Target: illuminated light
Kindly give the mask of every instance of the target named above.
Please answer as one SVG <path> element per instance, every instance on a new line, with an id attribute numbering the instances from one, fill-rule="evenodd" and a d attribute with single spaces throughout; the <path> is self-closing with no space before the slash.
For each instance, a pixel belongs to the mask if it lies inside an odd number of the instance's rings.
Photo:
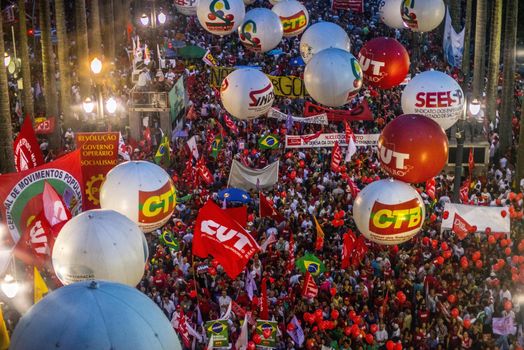
<path id="1" fill-rule="evenodd" d="M 0 286 L 0 287 L 5 295 L 9 298 L 14 298 L 18 292 L 19 290 L 19 284 L 11 274 L 6 274 L 3 281 Z"/>
<path id="2" fill-rule="evenodd" d="M 85 99 L 83 103 L 83 108 L 86 113 L 92 113 L 94 109 L 94 103 L 89 97 Z"/>
<path id="3" fill-rule="evenodd" d="M 140 22 L 141 22 L 143 26 L 147 26 L 149 23 L 149 17 L 144 13 L 140 18 Z"/>
<path id="4" fill-rule="evenodd" d="M 165 23 L 167 19 L 166 15 L 162 12 L 161 11 L 158 15 L 158 21 L 160 24 L 164 24 Z"/>
<path id="5" fill-rule="evenodd" d="M 111 114 L 114 114 L 116 110 L 118 105 L 116 100 L 112 97 L 110 97 L 106 102 L 106 111 Z"/>
<path id="6" fill-rule="evenodd" d="M 102 64 L 101 60 L 99 60 L 96 56 L 91 62 L 90 66 L 91 70 L 94 74 L 99 74 L 102 70 Z"/>

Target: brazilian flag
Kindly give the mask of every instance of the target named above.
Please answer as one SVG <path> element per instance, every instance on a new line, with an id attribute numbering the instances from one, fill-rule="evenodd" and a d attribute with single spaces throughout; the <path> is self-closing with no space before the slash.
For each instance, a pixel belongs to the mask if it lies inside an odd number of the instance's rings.
<path id="1" fill-rule="evenodd" d="M 175 239 L 169 231 L 165 230 L 162 234 L 160 238 L 161 243 L 167 247 L 177 252 L 180 248 L 178 241 Z"/>
<path id="2" fill-rule="evenodd" d="M 169 139 L 165 136 L 164 136 L 156 152 L 154 159 L 156 164 L 159 164 L 167 159 L 168 163 L 170 161 L 170 157 L 171 151 L 169 143 Z"/>
<path id="3" fill-rule="evenodd" d="M 317 276 L 325 271 L 325 266 L 319 258 L 314 255 L 310 253 L 306 253 L 304 256 L 296 260 L 296 267 L 303 273 L 309 272 L 313 276 Z"/>
<path id="4" fill-rule="evenodd" d="M 219 153 L 223 146 L 223 141 L 222 136 L 220 133 L 219 135 L 215 137 L 214 141 L 212 142 L 211 151 L 211 156 L 215 159 L 217 158 Z"/>
<path id="5" fill-rule="evenodd" d="M 264 137 L 260 139 L 258 143 L 261 150 L 266 150 L 268 149 L 273 150 L 278 148 L 280 143 L 277 135 L 273 134 L 269 134 Z"/>

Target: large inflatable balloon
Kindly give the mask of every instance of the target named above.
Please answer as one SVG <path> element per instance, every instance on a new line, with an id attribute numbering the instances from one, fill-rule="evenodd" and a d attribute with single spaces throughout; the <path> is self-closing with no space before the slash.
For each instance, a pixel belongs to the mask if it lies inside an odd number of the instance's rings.
<path id="1" fill-rule="evenodd" d="M 448 140 L 446 135 L 442 128 L 433 120 L 424 116 L 414 114 L 412 115 L 402 115 L 397 117 L 386 125 L 381 134 L 378 141 L 378 150 L 381 167 L 390 175 L 396 179 L 406 182 L 413 183 L 419 183 L 424 182 L 439 174 L 448 161 Z"/>
<path id="2" fill-rule="evenodd" d="M 299 2 L 295 0 L 285 0 L 277 3 L 273 6 L 272 11 L 276 13 L 279 17 L 282 23 L 283 27 L 283 33 L 284 37 L 291 37 L 296 36 L 302 33 L 307 27 L 309 20 L 309 15 L 307 9 Z"/>
<path id="3" fill-rule="evenodd" d="M 58 278 L 65 285 L 85 280 L 102 279 L 122 283 L 134 287 L 139 283 L 143 275 L 148 253 L 147 243 L 143 234 L 137 225 L 127 217 L 113 210 L 98 209 L 84 212 L 74 217 L 64 225 L 55 242 L 52 254 L 53 267 Z"/>
<path id="4" fill-rule="evenodd" d="M 403 21 L 401 13 L 401 8 L 403 0 L 381 0 L 379 4 L 379 16 L 383 23 L 392 28 L 396 29 L 400 29 L 407 28 Z"/>
<path id="5" fill-rule="evenodd" d="M 451 77 L 444 73 L 437 71 L 426 71 L 417 75 L 407 84 L 402 93 L 401 102 L 403 113 L 408 114 L 422 114 L 434 120 L 445 130 L 453 126 L 463 114 L 465 101 L 463 91 L 457 82 Z"/>
<path id="6" fill-rule="evenodd" d="M 230 114 L 239 119 L 252 119 L 260 116 L 268 112 L 273 104 L 274 98 L 273 85 L 267 76 L 258 70 L 250 68 L 242 68 L 231 72 L 223 81 L 221 87 L 220 94 L 223 106 Z"/>
<path id="7" fill-rule="evenodd" d="M 182 350 L 180 342 L 170 322 L 159 307 L 148 297 L 136 289 L 117 283 L 101 281 L 88 281 L 65 286 L 55 290 L 30 308 L 19 321 L 12 336 L 10 349 L 15 350 L 40 349 L 124 349 L 147 350 Z"/>
<path id="8" fill-rule="evenodd" d="M 305 63 L 308 63 L 315 54 L 327 48 L 338 48 L 350 52 L 350 40 L 348 35 L 343 28 L 336 24 L 329 22 L 318 22 L 309 27 L 302 36 L 300 42 L 300 53 Z"/>
<path id="9" fill-rule="evenodd" d="M 446 10 L 444 2 L 441 0 L 403 0 L 401 7 L 401 15 L 404 22 L 413 32 L 428 32 L 438 27 L 444 18 Z"/>
<path id="10" fill-rule="evenodd" d="M 327 106 L 334 107 L 342 106 L 348 103 L 354 96 L 362 86 L 362 70 L 356 58 L 351 54 L 345 50 L 334 48 L 329 48 L 321 51 L 314 56 L 306 66 L 304 74 L 304 82 L 306 89 L 312 98 L 316 101 Z"/>
<path id="11" fill-rule="evenodd" d="M 273 49 L 281 42 L 283 35 L 283 28 L 279 18 L 275 13 L 268 9 L 262 8 L 257 8 L 247 12 L 243 22 L 239 29 L 239 34 L 240 40 L 244 46 L 250 50 L 257 52 L 265 52 Z"/>
<path id="12" fill-rule="evenodd" d="M 175 0 L 175 6 L 177 11 L 182 14 L 188 16 L 193 16 L 197 14 L 197 10 L 198 2 L 200 0 Z"/>
<path id="13" fill-rule="evenodd" d="M 130 161 L 118 165 L 109 172 L 100 190 L 100 198 L 101 208 L 114 210 L 125 215 L 138 225 L 144 232 L 150 232 L 164 225 L 171 217 L 176 205 L 176 192 L 172 180 L 165 170 L 153 163 L 144 161 Z"/>
<path id="14" fill-rule="evenodd" d="M 199 0 L 197 7 L 197 16 L 200 23 L 204 29 L 213 34 L 218 35 L 227 35 L 233 32 L 243 21 L 245 14 L 245 5 L 243 0 Z"/>
<path id="15" fill-rule="evenodd" d="M 358 229 L 367 239 L 379 244 L 390 245 L 394 245 L 402 243 L 410 239 L 419 232 L 422 227 L 425 216 L 425 207 L 422 199 L 416 190 L 408 184 L 397 180 L 390 179 L 388 180 L 381 180 L 373 182 L 366 186 L 357 196 L 354 203 L 353 212 L 354 219 Z"/>
<path id="16" fill-rule="evenodd" d="M 404 81 L 409 71 L 410 63 L 409 54 L 402 44 L 392 38 L 380 37 L 368 41 L 361 49 L 358 55 L 359 61 L 363 71 L 364 77 L 364 81 L 371 86 L 383 89 L 389 89 L 398 85 Z"/>

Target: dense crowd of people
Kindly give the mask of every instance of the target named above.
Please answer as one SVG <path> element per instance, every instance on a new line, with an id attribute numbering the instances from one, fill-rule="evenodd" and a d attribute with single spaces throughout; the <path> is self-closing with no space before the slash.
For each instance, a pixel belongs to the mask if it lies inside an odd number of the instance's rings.
<path id="1" fill-rule="evenodd" d="M 524 311 L 520 307 L 523 285 L 517 273 L 524 274 L 524 258 L 519 244 L 524 227 L 522 216 L 524 183 L 515 184 L 516 147 L 522 108 L 523 77 L 516 78 L 514 142 L 510 150 L 498 150 L 498 115 L 492 124 L 470 118 L 472 135 L 491 143 L 489 166 L 475 170 L 468 195 L 470 205 L 511 206 L 511 234 L 478 232 L 460 240 L 450 231 L 440 229 L 445 204 L 450 202 L 453 191 L 454 173 L 443 171 L 436 179 L 436 201 L 430 199 L 423 184 L 416 186 L 425 201 L 427 214 L 423 230 L 411 240 L 399 246 L 387 247 L 368 242 L 366 256 L 346 269 L 341 269 L 342 235 L 350 229 L 358 234 L 352 215 L 354 195 L 348 183 L 349 178 L 360 189 L 372 182 L 388 176 L 381 170 L 375 147 L 360 147 L 350 162 L 345 164 L 345 173 L 335 173 L 330 169 L 331 149 L 312 148 L 289 151 L 281 146 L 275 150 L 260 150 L 257 141 L 270 132 L 283 138 L 287 134 L 312 134 L 316 132 L 343 132 L 342 122 L 325 126 L 283 122 L 262 117 L 251 121 L 234 120 L 239 132 L 232 132 L 227 126 L 217 90 L 209 86 L 210 67 L 198 60 L 176 61 L 161 70 L 155 62 L 145 71 L 151 88 L 169 90 L 180 76 L 192 77 L 187 110 L 194 111 L 184 119 L 185 137 L 173 132 L 171 162 L 167 169 L 173 177 L 180 198 L 172 222 L 147 237 L 151 255 L 144 277 L 138 288 L 153 299 L 177 328 L 181 309 L 192 327 L 204 337 L 192 343 L 194 349 L 204 349 L 208 345 L 202 322 L 220 318 L 233 300 L 256 320 L 260 315 L 261 281 L 267 278 L 269 318 L 279 322 L 277 349 L 391 349 L 398 344 L 404 349 L 521 349 L 524 345 L 523 325 Z M 210 198 L 218 201 L 216 192 L 225 188 L 233 158 L 258 169 L 280 159 L 279 182 L 271 189 L 263 192 L 286 219 L 281 224 L 259 215 L 259 195 L 253 190 L 248 208 L 248 229 L 260 244 L 273 233 L 278 240 L 250 261 L 244 273 L 232 281 L 213 257 L 203 260 L 192 255 L 192 235 L 199 208 Z M 459 81 L 465 91 L 469 90 L 469 79 L 458 69 L 447 65 L 442 54 L 442 40 L 439 29 L 423 35 L 416 51 L 409 31 L 389 29 L 377 17 L 378 1 L 366 1 L 364 14 L 331 10 L 328 1 L 307 1 L 303 3 L 309 11 L 310 22 L 327 21 L 337 23 L 349 33 L 353 54 L 372 37 L 388 36 L 397 38 L 410 51 L 412 75 L 430 69 L 442 70 Z M 304 67 L 289 64 L 299 54 L 299 38 L 285 38 L 280 45 L 281 55 L 256 54 L 245 49 L 234 34 L 224 37 L 214 36 L 204 31 L 196 18 L 177 13 L 174 7 L 167 9 L 171 20 L 163 28 L 163 41 L 179 40 L 208 49 L 222 66 L 257 65 L 267 74 L 303 76 Z M 357 134 L 377 133 L 391 120 L 402 113 L 400 102 L 402 87 L 381 91 L 365 86 L 348 108 L 366 99 L 374 115 L 374 121 L 350 123 Z M 326 271 L 315 279 L 320 293 L 313 299 L 302 298 L 303 274 L 287 263 L 292 255 L 298 258 L 314 250 L 316 233 L 312 216 L 317 217 L 326 237 L 322 251 L 316 253 L 326 266 Z M 192 136 L 196 137 L 199 152 L 213 174 L 214 182 L 211 186 L 183 176 L 191 157 L 185 143 Z M 288 114 L 301 117 L 305 98 L 292 99 L 277 96 L 274 106 Z M 510 316 L 517 327 L 517 332 L 510 336 L 493 334 L 492 318 Z M 152 159 L 160 139 L 149 142 L 142 141 L 133 148 L 132 159 Z M 298 319 L 306 337 L 303 344 L 296 344 L 287 332 L 294 316 Z M 242 317 L 233 314 L 229 319 L 230 341 L 234 345 L 240 333 Z M 158 238 L 164 230 L 171 231 L 181 245 L 179 250 L 170 249 Z M 224 132 L 223 148 L 216 159 L 209 156 L 214 136 Z M 256 283 L 255 297 L 249 299 L 246 287 L 248 273 Z M 331 223 L 335 213 L 344 210 L 344 226 L 334 227 Z M 257 1 L 253 6 L 271 6 L 266 2 Z M 464 256 L 470 261 L 467 267 L 463 262 Z M 333 320 L 329 326 L 321 320 Z M 312 321 L 308 314 L 317 314 Z M 254 330 L 250 322 L 250 336 Z"/>

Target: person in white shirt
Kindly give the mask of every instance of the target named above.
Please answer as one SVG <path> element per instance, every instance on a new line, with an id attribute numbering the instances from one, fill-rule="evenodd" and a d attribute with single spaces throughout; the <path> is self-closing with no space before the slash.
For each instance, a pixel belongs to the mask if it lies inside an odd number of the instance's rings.
<path id="1" fill-rule="evenodd" d="M 377 343 L 379 346 L 383 346 L 387 340 L 388 338 L 388 334 L 386 330 L 385 329 L 385 324 L 380 322 L 379 329 L 375 334 L 375 339 Z"/>
<path id="2" fill-rule="evenodd" d="M 220 311 L 221 315 L 225 314 L 232 300 L 227 294 L 227 290 L 223 290 L 221 295 L 218 300 L 219 301 Z"/>

